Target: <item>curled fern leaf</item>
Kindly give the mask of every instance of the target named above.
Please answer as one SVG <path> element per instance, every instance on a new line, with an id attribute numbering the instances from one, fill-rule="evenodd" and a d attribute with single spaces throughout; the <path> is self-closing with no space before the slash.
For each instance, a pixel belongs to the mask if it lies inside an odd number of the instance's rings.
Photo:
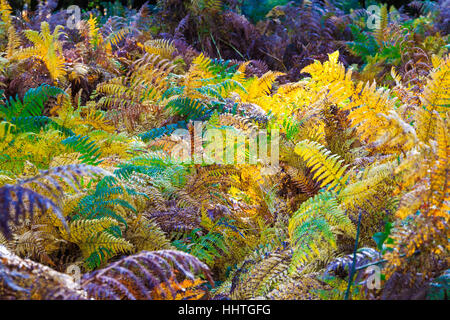
<path id="1" fill-rule="evenodd" d="M 348 276 L 353 264 L 353 253 L 345 256 L 337 258 L 328 265 L 325 270 L 325 275 L 335 275 L 340 277 L 344 279 Z M 370 248 L 361 248 L 357 250 L 356 257 L 355 266 L 356 268 L 375 261 L 380 260 L 381 256 L 379 252 L 374 249 Z"/>

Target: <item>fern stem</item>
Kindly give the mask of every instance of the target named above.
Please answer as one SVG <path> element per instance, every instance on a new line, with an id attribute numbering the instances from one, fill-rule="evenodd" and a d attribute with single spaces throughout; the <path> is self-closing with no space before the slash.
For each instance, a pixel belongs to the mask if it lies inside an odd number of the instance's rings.
<path id="1" fill-rule="evenodd" d="M 382 264 L 388 262 L 388 260 L 384 259 L 377 261 L 363 265 L 355 269 L 355 271 L 357 271 L 362 270 L 374 265 Z M 401 258 L 406 256 L 406 254 L 402 254 L 398 256 Z M 412 254 L 415 255 L 419 252 L 417 251 Z"/>
<path id="2" fill-rule="evenodd" d="M 219 57 L 219 59 L 222 59 L 222 57 L 219 49 L 213 36 L 211 32 L 209 32 L 210 36 L 215 47 Z"/>
<path id="3" fill-rule="evenodd" d="M 219 38 L 220 42 L 221 41 L 232 48 L 239 56 L 245 60 L 246 59 L 242 53 L 235 47 L 230 43 L 224 40 Z"/>
<path id="4" fill-rule="evenodd" d="M 358 247 L 359 236 L 360 232 L 360 228 L 362 215 L 362 211 L 360 209 L 358 220 L 357 230 L 355 242 L 355 245 L 353 253 L 353 258 L 352 265 L 349 277 L 348 284 L 344 299 L 347 300 L 349 299 L 350 291 L 353 280 L 353 278 L 355 271 L 356 259 L 356 255 Z"/>

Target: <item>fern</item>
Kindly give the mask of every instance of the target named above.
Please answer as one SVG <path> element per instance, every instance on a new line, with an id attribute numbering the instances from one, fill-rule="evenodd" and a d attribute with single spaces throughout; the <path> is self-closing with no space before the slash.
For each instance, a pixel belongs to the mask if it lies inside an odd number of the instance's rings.
<path id="1" fill-rule="evenodd" d="M 154 40 L 150 40 L 146 41 L 144 45 L 140 44 L 137 45 L 144 49 L 143 50 L 149 54 L 153 55 L 157 55 L 161 57 L 163 59 L 172 59 L 173 55 L 176 50 L 175 46 L 173 45 L 173 41 L 168 40 L 164 39 L 156 39 Z"/>
<path id="2" fill-rule="evenodd" d="M 202 261 L 211 266 L 214 265 L 216 259 L 229 252 L 229 250 L 225 244 L 225 240 L 222 234 L 215 232 L 210 232 L 205 235 L 197 235 L 202 229 L 194 229 L 187 238 L 183 239 L 183 241 L 177 240 L 172 243 L 178 249 L 186 252 L 198 258 Z"/>
<path id="3" fill-rule="evenodd" d="M 139 216 L 133 220 L 129 223 L 129 227 L 126 234 L 126 238 L 136 247 L 136 253 L 144 250 L 149 251 L 170 249 L 174 248 L 170 243 L 165 234 L 154 220 L 149 220 L 143 216 Z"/>
<path id="4" fill-rule="evenodd" d="M 436 127 L 436 117 L 434 113 L 436 112 L 441 115 L 445 115 L 448 110 L 450 103 L 450 99 L 448 95 L 450 88 L 449 76 L 450 72 L 450 56 L 441 61 L 439 65 L 432 71 L 428 80 L 422 97 L 421 98 L 423 104 L 423 108 L 417 111 L 417 130 L 419 138 L 426 143 L 434 134 L 434 130 Z"/>
<path id="5" fill-rule="evenodd" d="M 37 176 L 20 181 L 14 185 L 6 184 L 0 188 L 2 212 L 0 223 L 0 231 L 8 237 L 12 236 L 9 224 L 10 220 L 14 219 L 15 224 L 19 224 L 19 218 L 28 216 L 33 217 L 34 209 L 36 206 L 42 214 L 46 214 L 50 209 L 63 226 L 67 229 L 67 225 L 59 207 L 55 202 L 55 199 L 60 199 L 64 192 L 63 186 L 67 185 L 76 190 L 79 185 L 78 176 L 84 175 L 91 176 L 105 174 L 105 171 L 99 168 L 83 165 L 70 165 L 66 166 L 58 167 L 43 171 Z"/>
<path id="6" fill-rule="evenodd" d="M 134 246 L 123 238 L 119 228 L 117 228 L 117 222 L 113 219 L 104 217 L 104 218 L 92 220 L 80 219 L 74 221 L 69 224 L 70 234 L 68 240 L 77 244 L 80 248 L 85 259 L 85 264 L 88 269 L 93 269 L 99 266 L 110 258 L 120 253 L 124 253 L 132 250 Z"/>
<path id="7" fill-rule="evenodd" d="M 177 113 L 182 116 L 183 116 L 187 119 L 203 120 L 208 118 L 212 114 L 212 110 L 202 101 L 198 99 L 182 98 L 178 98 L 170 101 L 166 106 L 166 108 L 171 108 Z"/>
<path id="8" fill-rule="evenodd" d="M 133 190 L 126 189 L 116 183 L 115 179 L 107 179 L 110 177 L 105 177 L 97 184 L 93 193 L 85 196 L 80 199 L 76 207 L 73 211 L 74 215 L 71 218 L 75 220 L 80 219 L 98 219 L 108 217 L 113 219 L 127 227 L 127 223 L 125 218 L 127 210 L 131 212 L 136 212 L 135 206 L 131 205 L 127 198 L 129 198 L 128 194 L 134 194 Z M 135 194 L 138 196 L 141 194 Z"/>
<path id="9" fill-rule="evenodd" d="M 144 133 L 140 134 L 141 139 L 145 142 L 158 138 L 165 135 L 170 135 L 174 131 L 177 129 L 182 128 L 186 128 L 187 124 L 186 121 L 179 121 L 179 122 L 161 127 L 153 129 Z"/>
<path id="10" fill-rule="evenodd" d="M 26 59 L 34 56 L 44 62 L 53 80 L 59 79 L 65 75 L 65 60 L 62 54 L 62 46 L 59 40 L 60 36 L 64 33 L 61 30 L 63 26 L 57 26 L 51 34 L 48 22 L 41 22 L 41 33 L 34 30 L 25 30 L 24 33 L 28 40 L 33 43 L 33 46 L 22 49 L 13 55 L 13 59 Z"/>
<path id="11" fill-rule="evenodd" d="M 15 52 L 17 51 L 21 44 L 21 40 L 14 27 L 10 26 L 8 30 L 8 42 L 6 50 L 6 57 L 9 59 L 13 57 Z"/>
<path id="12" fill-rule="evenodd" d="M 67 138 L 61 141 L 62 144 L 66 146 L 72 151 L 78 152 L 82 154 L 80 160 L 84 163 L 92 165 L 96 165 L 100 164 L 103 160 L 99 160 L 101 153 L 100 148 L 96 145 L 95 141 L 90 141 L 90 138 L 87 136 L 74 135 Z"/>
<path id="13" fill-rule="evenodd" d="M 362 57 L 367 64 L 367 58 L 376 54 L 379 50 L 379 46 L 375 39 L 372 35 L 368 34 L 355 25 L 350 25 L 350 29 L 352 33 L 354 40 L 347 43 L 351 51 L 357 55 Z"/>
<path id="14" fill-rule="evenodd" d="M 334 190 L 337 192 L 346 186 L 345 185 L 348 178 L 348 173 L 344 174 L 348 166 L 348 165 L 342 166 L 343 160 L 337 155 L 332 155 L 331 152 L 321 145 L 316 142 L 305 140 L 298 143 L 295 148 L 295 152 L 303 158 L 313 174 L 313 178 L 320 182 L 321 187 L 328 185 L 327 190 Z"/>
<path id="15" fill-rule="evenodd" d="M 353 254 L 350 254 L 343 257 L 339 257 L 334 260 L 327 266 L 325 270 L 324 275 L 332 275 L 337 276 L 343 279 L 347 278 L 349 274 L 352 267 L 353 261 Z M 367 264 L 375 262 L 379 260 L 381 256 L 379 252 L 371 248 L 361 248 L 357 250 L 355 263 L 355 267 L 358 268 Z M 356 279 L 357 280 L 361 277 L 357 275 Z M 364 273 L 365 269 L 361 271 Z"/>
<path id="16" fill-rule="evenodd" d="M 230 293 L 231 298 L 236 299 L 250 299 L 260 297 L 272 289 L 275 283 L 282 278 L 286 276 L 286 272 L 291 258 L 289 252 L 278 249 L 267 253 L 268 254 L 255 259 L 250 258 L 245 260 L 233 275 Z"/>
<path id="17" fill-rule="evenodd" d="M 1 20 L 5 26 L 5 30 L 9 30 L 7 29 L 11 26 L 12 20 L 12 9 L 7 0 L 1 0 L 0 3 Z"/>
<path id="18" fill-rule="evenodd" d="M 319 247 L 322 240 L 328 242 L 332 247 L 336 246 L 335 232 L 339 229 L 345 233 L 350 235 L 354 235 L 355 231 L 354 225 L 341 209 L 334 195 L 329 192 L 319 194 L 312 198 L 310 198 L 302 204 L 289 221 L 289 234 L 291 239 L 294 252 L 291 270 L 298 267 L 298 265 L 306 262 L 319 254 Z"/>
<path id="19" fill-rule="evenodd" d="M 51 118 L 43 115 L 43 110 L 45 105 L 50 97 L 55 97 L 61 94 L 67 95 L 64 91 L 59 88 L 44 84 L 36 88 L 31 88 L 26 92 L 22 102 L 17 96 L 14 100 L 12 96 L 4 105 L 0 105 L 0 118 L 1 118 L 13 125 L 12 130 L 14 132 L 35 132 L 37 133 L 42 129 L 52 128 L 61 131 L 64 135 L 69 136 L 74 134 L 72 130 L 60 124 Z"/>
<path id="20" fill-rule="evenodd" d="M 11 97 L 9 101 L 7 101 L 5 105 L 0 107 L 0 115 L 10 122 L 13 118 L 22 117 L 29 117 L 42 116 L 45 103 L 48 101 L 49 97 L 55 97 L 61 94 L 65 94 L 65 92 L 59 88 L 45 84 L 44 84 L 36 88 L 32 88 L 27 91 L 24 96 L 23 101 L 20 101 L 18 97 L 15 99 Z"/>
<path id="21" fill-rule="evenodd" d="M 207 266 L 196 258 L 188 254 L 179 251 L 167 250 L 161 250 L 152 252 L 144 251 L 138 254 L 125 257 L 118 261 L 111 264 L 103 269 L 98 270 L 83 276 L 82 283 L 83 289 L 87 291 L 90 297 L 98 299 L 125 299 L 129 300 L 144 299 L 152 299 L 152 293 L 159 289 L 163 296 L 167 296 L 170 292 L 174 297 L 175 291 L 172 284 L 179 284 L 177 279 L 184 278 L 194 280 L 195 276 L 200 274 L 205 277 L 212 283 L 210 272 Z"/>

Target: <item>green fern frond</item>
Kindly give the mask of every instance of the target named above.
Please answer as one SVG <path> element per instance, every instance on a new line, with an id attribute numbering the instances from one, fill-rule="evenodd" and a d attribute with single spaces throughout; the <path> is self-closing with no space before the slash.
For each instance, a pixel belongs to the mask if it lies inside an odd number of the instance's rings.
<path id="1" fill-rule="evenodd" d="M 202 119 L 207 118 L 212 111 L 203 101 L 199 99 L 183 98 L 177 98 L 170 101 L 165 107 L 172 109 L 175 113 L 180 115 L 186 117 L 186 119 Z"/>
<path id="2" fill-rule="evenodd" d="M 98 160 L 101 155 L 100 147 L 96 145 L 95 141 L 90 141 L 89 136 L 74 135 L 65 139 L 60 142 L 71 150 L 82 154 L 81 158 L 82 162 L 87 164 L 96 165 L 100 164 L 103 160 Z"/>
<path id="3" fill-rule="evenodd" d="M 291 237 L 293 241 L 292 245 L 294 250 L 293 256 L 290 269 L 292 273 L 300 266 L 311 260 L 316 256 L 319 256 L 319 251 L 321 246 L 327 246 L 329 245 L 334 248 L 336 247 L 336 241 L 335 236 L 329 223 L 323 218 L 316 218 L 310 218 L 305 221 L 297 228 L 296 228 Z"/>
<path id="4" fill-rule="evenodd" d="M 22 102 L 17 96 L 15 99 L 11 96 L 4 106 L 0 106 L 0 116 L 4 117 L 6 120 L 10 120 L 16 117 L 27 117 L 42 116 L 44 106 L 47 102 L 50 97 L 55 97 L 61 94 L 66 94 L 63 90 L 57 87 L 51 86 L 47 84 L 43 84 L 36 88 L 31 88 L 26 92 Z"/>
<path id="5" fill-rule="evenodd" d="M 307 261 L 319 255 L 320 246 L 323 245 L 322 240 L 325 244 L 329 244 L 333 247 L 336 247 L 335 234 L 339 230 L 349 235 L 354 236 L 356 232 L 354 224 L 340 207 L 334 194 L 330 192 L 323 192 L 305 201 L 293 215 L 290 220 L 288 229 L 294 251 L 293 262 L 291 266 L 292 272 L 299 264 L 303 264 Z"/>
<path id="6" fill-rule="evenodd" d="M 77 244 L 80 248 L 85 259 L 85 264 L 88 269 L 93 269 L 105 262 L 111 257 L 120 253 L 128 252 L 133 250 L 133 245 L 121 237 L 120 229 L 118 229 L 119 233 L 114 230 L 118 223 L 113 219 L 104 217 L 100 219 L 90 220 L 83 219 L 74 221 L 70 223 L 70 230 L 71 232 L 69 240 Z"/>

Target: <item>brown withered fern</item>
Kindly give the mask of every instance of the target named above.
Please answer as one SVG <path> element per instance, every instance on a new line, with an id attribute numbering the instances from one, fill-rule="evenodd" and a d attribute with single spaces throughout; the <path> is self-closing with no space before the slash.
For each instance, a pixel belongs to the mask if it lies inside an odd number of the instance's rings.
<path id="1" fill-rule="evenodd" d="M 198 276 L 202 276 L 212 284 L 213 282 L 208 267 L 195 257 L 181 251 L 167 250 L 161 250 L 159 251 L 144 251 L 138 254 L 125 257 L 111 264 L 106 267 L 84 275 L 81 286 L 87 292 L 89 296 L 98 299 L 124 299 L 129 300 L 152 299 L 152 293 L 158 290 L 164 289 L 161 295 L 166 296 L 170 293 L 173 297 L 175 294 L 174 286 L 170 283 L 178 284 L 185 279 L 193 280 Z"/>

